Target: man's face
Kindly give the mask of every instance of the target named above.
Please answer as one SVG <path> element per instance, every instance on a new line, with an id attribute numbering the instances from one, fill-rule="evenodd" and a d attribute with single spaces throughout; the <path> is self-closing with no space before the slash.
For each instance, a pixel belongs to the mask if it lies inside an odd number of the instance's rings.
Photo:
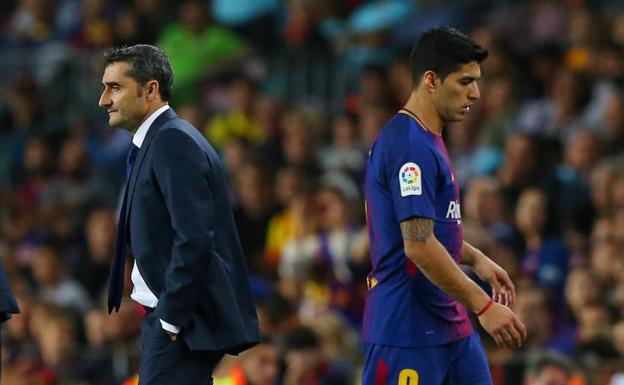
<path id="1" fill-rule="evenodd" d="M 117 128 L 122 128 L 134 132 L 146 115 L 148 107 L 145 89 L 133 79 L 127 75 L 129 64 L 125 62 L 113 62 L 106 67 L 103 75 L 102 82 L 104 89 L 99 100 L 99 106 L 107 110 L 109 115 L 109 126 Z"/>
<path id="2" fill-rule="evenodd" d="M 278 375 L 278 365 L 279 355 L 277 347 L 270 344 L 264 343 L 259 345 L 250 351 L 246 352 L 243 356 L 242 364 L 244 372 L 248 377 L 250 383 L 254 385 L 271 385 L 275 383 Z"/>
<path id="3" fill-rule="evenodd" d="M 451 73 L 444 79 L 437 78 L 437 84 L 436 91 L 433 96 L 433 101 L 437 111 L 441 118 L 445 122 L 454 122 L 463 121 L 464 115 L 469 112 L 470 108 L 480 97 L 479 87 L 477 81 L 481 76 L 480 65 L 475 61 L 463 65 L 456 71 Z"/>
<path id="4" fill-rule="evenodd" d="M 560 368 L 553 366 L 547 366 L 542 369 L 540 374 L 534 378 L 528 383 L 531 385 L 564 385 L 568 384 L 569 380 L 569 376 L 566 371 Z"/>

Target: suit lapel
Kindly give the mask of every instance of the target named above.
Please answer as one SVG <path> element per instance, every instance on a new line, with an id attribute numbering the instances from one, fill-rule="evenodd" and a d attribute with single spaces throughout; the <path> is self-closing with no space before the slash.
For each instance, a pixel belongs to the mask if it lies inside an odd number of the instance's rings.
<path id="1" fill-rule="evenodd" d="M 129 182 L 126 210 L 126 225 L 128 225 L 130 215 L 129 215 L 138 174 L 150 145 L 152 139 L 164 123 L 177 117 L 176 113 L 170 107 L 160 115 L 152 124 L 148 130 L 141 147 L 137 155 L 137 158 L 133 167 Z"/>

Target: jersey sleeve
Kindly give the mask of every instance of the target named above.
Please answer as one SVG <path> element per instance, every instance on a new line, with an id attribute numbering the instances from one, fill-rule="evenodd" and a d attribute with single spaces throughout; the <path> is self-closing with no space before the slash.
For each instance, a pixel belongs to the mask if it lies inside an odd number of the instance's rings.
<path id="1" fill-rule="evenodd" d="M 386 178 L 392 198 L 397 218 L 401 222 L 412 217 L 422 217 L 435 219 L 435 198 L 438 173 L 438 165 L 432 150 L 425 145 L 415 146 L 406 140 L 390 151 L 386 150 L 387 173 Z"/>

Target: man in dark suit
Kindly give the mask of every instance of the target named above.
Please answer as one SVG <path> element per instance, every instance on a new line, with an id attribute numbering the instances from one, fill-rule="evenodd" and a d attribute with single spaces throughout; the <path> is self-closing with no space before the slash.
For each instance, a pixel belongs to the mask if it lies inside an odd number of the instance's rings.
<path id="1" fill-rule="evenodd" d="M 12 314 L 16 314 L 19 313 L 19 308 L 17 302 L 13 293 L 9 285 L 8 279 L 6 275 L 3 267 L 0 262 L 0 324 L 1 324 L 10 319 Z M 1 353 L 1 346 L 0 351 Z M 1 355 L 0 360 L 1 362 Z"/>
<path id="2" fill-rule="evenodd" d="M 244 260 L 227 194 L 222 164 L 214 150 L 195 127 L 178 117 L 169 106 L 173 76 L 169 60 L 162 50 L 147 44 L 108 49 L 104 54 L 105 68 L 102 83 L 104 88 L 98 104 L 109 112 L 109 126 L 123 128 L 133 133 L 133 146 L 128 157 L 127 182 L 120 214 L 116 249 L 109 286 L 109 312 L 119 308 L 123 291 L 125 257 L 128 245 L 136 259 L 131 275 L 134 286 L 131 298 L 145 307 L 148 312 L 141 325 L 142 357 L 138 379 L 141 385 L 173 384 L 182 385 L 212 384 L 212 370 L 225 353 L 238 354 L 259 342 L 258 323 Z"/>

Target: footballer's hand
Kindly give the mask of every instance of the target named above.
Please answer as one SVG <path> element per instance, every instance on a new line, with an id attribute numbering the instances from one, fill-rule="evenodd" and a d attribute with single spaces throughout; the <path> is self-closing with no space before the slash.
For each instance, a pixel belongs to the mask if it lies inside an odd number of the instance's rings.
<path id="1" fill-rule="evenodd" d="M 479 321 L 483 327 L 492 337 L 496 342 L 499 347 L 516 348 L 520 348 L 527 335 L 526 327 L 509 308 L 498 303 L 493 303 L 490 308 L 478 317 Z"/>
<path id="2" fill-rule="evenodd" d="M 497 264 L 487 257 L 483 255 L 483 257 L 478 259 L 473 266 L 474 271 L 481 279 L 489 284 L 492 288 L 492 299 L 496 302 L 507 306 L 512 305 L 515 301 L 515 287 L 507 272 Z"/>

